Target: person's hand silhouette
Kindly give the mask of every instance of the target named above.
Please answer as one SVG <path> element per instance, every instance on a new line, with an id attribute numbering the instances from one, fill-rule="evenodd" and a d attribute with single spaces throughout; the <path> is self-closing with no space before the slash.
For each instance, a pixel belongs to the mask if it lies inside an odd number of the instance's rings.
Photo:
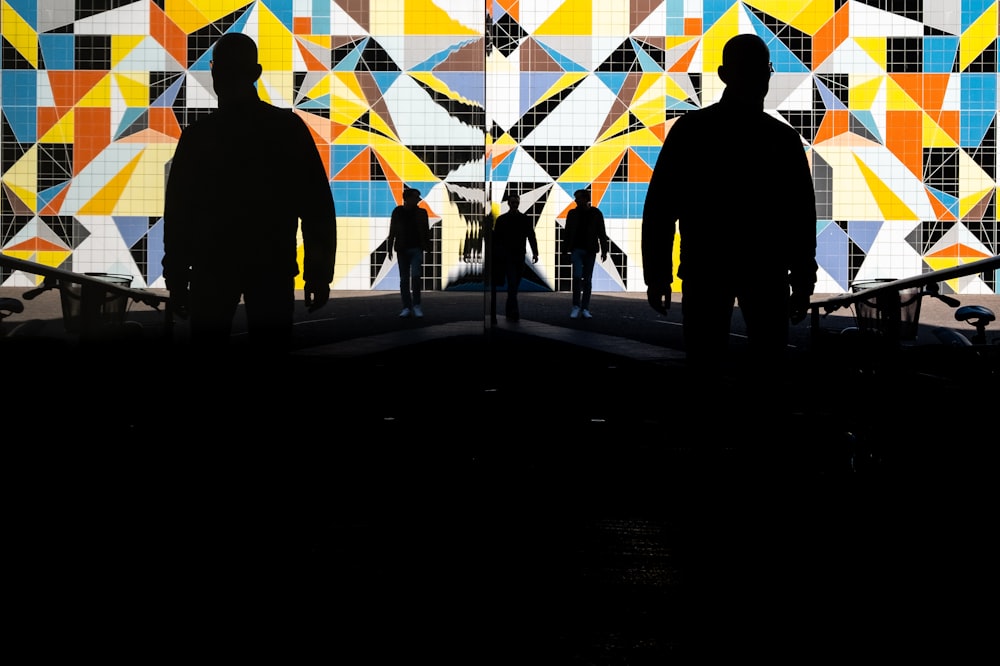
<path id="1" fill-rule="evenodd" d="M 650 285 L 647 289 L 647 300 L 649 304 L 653 309 L 662 314 L 666 314 L 671 306 L 671 288 L 669 284 L 664 285 Z"/>
<path id="2" fill-rule="evenodd" d="M 305 304 L 309 312 L 314 312 L 322 307 L 328 302 L 330 293 L 330 288 L 328 284 L 317 285 L 312 283 L 306 283 L 304 289 L 304 294 Z"/>

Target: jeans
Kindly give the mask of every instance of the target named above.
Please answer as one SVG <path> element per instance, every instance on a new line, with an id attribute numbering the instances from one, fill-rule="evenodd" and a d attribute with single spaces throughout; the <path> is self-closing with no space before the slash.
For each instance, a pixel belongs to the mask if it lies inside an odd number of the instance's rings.
<path id="1" fill-rule="evenodd" d="M 400 294 L 404 308 L 410 308 L 421 303 L 421 287 L 423 250 L 419 248 L 408 248 L 397 252 L 397 261 L 399 273 Z"/>
<path id="2" fill-rule="evenodd" d="M 596 253 L 579 248 L 575 248 L 571 253 L 572 271 L 572 305 L 584 309 L 589 309 L 592 287 L 592 279 L 596 258 Z"/>

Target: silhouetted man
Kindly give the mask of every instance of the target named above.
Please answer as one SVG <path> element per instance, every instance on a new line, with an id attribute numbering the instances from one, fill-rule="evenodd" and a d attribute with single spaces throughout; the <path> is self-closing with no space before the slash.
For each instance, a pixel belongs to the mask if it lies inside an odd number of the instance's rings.
<path id="1" fill-rule="evenodd" d="M 670 306 L 675 221 L 680 235 L 680 257 L 677 274 L 682 281 L 683 328 L 686 353 L 691 363 L 720 362 L 727 354 L 733 306 L 738 301 L 753 359 L 782 360 L 787 346 L 789 322 L 797 323 L 805 317 L 816 279 L 816 213 L 813 183 L 802 140 L 793 128 L 765 112 L 763 106 L 772 70 L 767 45 L 755 35 L 741 34 L 726 42 L 718 73 L 726 87 L 719 102 L 679 117 L 667 135 L 650 179 L 642 220 L 642 253 L 649 305 L 663 314 Z"/>
<path id="2" fill-rule="evenodd" d="M 576 206 L 567 213 L 564 238 L 565 246 L 571 256 L 572 274 L 572 306 L 570 317 L 574 319 L 581 317 L 591 319 L 590 304 L 592 290 L 592 278 L 598 251 L 602 261 L 606 260 L 610 244 L 602 211 L 591 204 L 591 194 L 589 190 L 581 189 L 574 192 Z"/>
<path id="3" fill-rule="evenodd" d="M 299 274 L 297 239 L 300 223 L 304 254 L 305 304 L 311 312 L 327 304 L 334 270 L 337 239 L 335 208 L 327 173 L 308 127 L 292 109 L 280 109 L 260 100 L 255 85 L 263 70 L 257 61 L 257 46 L 249 36 L 234 32 L 222 36 L 213 48 L 212 76 L 219 109 L 183 130 L 169 170 L 164 216 L 164 276 L 174 309 L 182 314 L 189 313 L 192 339 L 198 346 L 224 344 L 230 337 L 233 318 L 242 297 L 244 302 L 250 342 L 258 349 L 285 350 L 291 343 L 295 297 L 295 277 Z"/>
<path id="4" fill-rule="evenodd" d="M 524 267 L 526 244 L 530 246 L 532 263 L 538 263 L 538 246 L 533 222 L 527 215 L 519 210 L 520 200 L 519 194 L 513 193 L 508 196 L 508 210 L 496 218 L 492 237 L 494 244 L 492 261 L 498 270 L 495 275 L 506 283 L 506 293 L 505 316 L 510 321 L 519 321 L 518 295 Z"/>
<path id="5" fill-rule="evenodd" d="M 419 318 L 423 317 L 421 289 L 423 258 L 424 251 L 431 251 L 431 241 L 429 219 L 426 209 L 420 207 L 421 193 L 416 188 L 406 187 L 402 194 L 402 203 L 396 206 L 391 213 L 389 234 L 387 239 L 388 257 L 391 261 L 395 249 L 399 274 L 400 294 L 403 307 L 399 315 L 402 318 L 413 316 Z"/>

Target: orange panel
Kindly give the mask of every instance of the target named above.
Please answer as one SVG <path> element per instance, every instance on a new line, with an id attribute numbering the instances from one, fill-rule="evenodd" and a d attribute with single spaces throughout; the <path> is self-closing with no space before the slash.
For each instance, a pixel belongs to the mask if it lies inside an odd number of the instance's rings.
<path id="1" fill-rule="evenodd" d="M 924 108 L 924 74 L 920 73 L 889 73 L 889 77 L 894 81 L 920 106 Z"/>
<path id="2" fill-rule="evenodd" d="M 60 110 L 53 107 L 36 107 L 36 118 L 37 132 L 36 136 L 42 137 L 65 115 L 65 111 Z"/>
<path id="3" fill-rule="evenodd" d="M 181 130 L 177 121 L 176 116 L 172 109 L 167 107 L 149 107 L 149 127 L 154 130 L 171 137 L 178 139 L 180 138 Z"/>
<path id="4" fill-rule="evenodd" d="M 187 56 L 187 35 L 154 3 L 149 3 L 150 19 L 149 33 L 180 64 L 184 67 L 188 67 Z"/>
<path id="5" fill-rule="evenodd" d="M 67 109 L 75 104 L 77 100 L 74 96 L 73 80 L 76 72 L 72 71 L 54 70 L 49 70 L 47 73 L 54 101 L 57 108 Z"/>
<path id="6" fill-rule="evenodd" d="M 694 40 L 694 42 L 686 53 L 673 65 L 667 70 L 670 72 L 687 72 L 691 62 L 696 52 L 700 40 Z"/>
<path id="7" fill-rule="evenodd" d="M 371 150 L 365 147 L 358 155 L 342 168 L 334 175 L 333 180 L 338 181 L 357 181 L 366 182 L 370 180 L 371 176 Z"/>
<path id="8" fill-rule="evenodd" d="M 922 177 L 922 157 L 923 153 L 922 128 L 923 111 L 886 111 L 886 130 L 885 145 L 916 177 Z"/>
<path id="9" fill-rule="evenodd" d="M 689 36 L 698 36 L 702 34 L 702 18 L 684 18 L 684 35 Z"/>
<path id="10" fill-rule="evenodd" d="M 958 143 L 960 142 L 960 111 L 939 111 L 936 121 L 943 131 Z"/>
<path id="11" fill-rule="evenodd" d="M 829 57 L 833 52 L 849 35 L 849 3 L 845 3 L 824 26 L 819 29 L 813 37 L 812 47 L 812 61 L 811 68 L 814 69 Z"/>
<path id="12" fill-rule="evenodd" d="M 72 104 L 76 104 L 104 79 L 107 74 L 107 71 L 90 70 L 78 70 L 74 72 L 73 81 L 73 99 Z"/>
<path id="13" fill-rule="evenodd" d="M 311 17 L 305 16 L 307 17 L 293 17 L 293 33 L 306 35 L 311 34 Z"/>
<path id="14" fill-rule="evenodd" d="M 849 111 L 845 110 L 832 110 L 825 113 L 816 134 L 813 142 L 817 144 L 849 131 Z"/>
<path id="15" fill-rule="evenodd" d="M 947 90 L 947 86 L 951 75 L 946 73 L 942 74 L 938 73 L 932 74 L 924 74 L 922 92 L 921 105 L 932 117 L 944 107 L 944 98 Z"/>
<path id="16" fill-rule="evenodd" d="M 628 178 L 629 182 L 637 182 L 648 183 L 652 175 L 652 168 L 643 160 L 633 152 L 629 150 L 628 159 Z"/>
<path id="17" fill-rule="evenodd" d="M 79 175 L 89 162 L 110 144 L 110 136 L 111 112 L 109 108 L 94 108 L 80 107 L 75 110 L 74 121 L 73 176 Z"/>

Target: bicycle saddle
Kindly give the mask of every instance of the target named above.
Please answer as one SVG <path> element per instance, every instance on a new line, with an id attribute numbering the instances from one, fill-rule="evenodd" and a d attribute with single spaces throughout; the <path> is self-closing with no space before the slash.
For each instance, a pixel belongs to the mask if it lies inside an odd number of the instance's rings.
<path id="1" fill-rule="evenodd" d="M 954 314 L 955 319 L 959 321 L 968 322 L 972 325 L 985 325 L 995 320 L 995 315 L 989 308 L 979 305 L 968 305 L 959 307 Z"/>

